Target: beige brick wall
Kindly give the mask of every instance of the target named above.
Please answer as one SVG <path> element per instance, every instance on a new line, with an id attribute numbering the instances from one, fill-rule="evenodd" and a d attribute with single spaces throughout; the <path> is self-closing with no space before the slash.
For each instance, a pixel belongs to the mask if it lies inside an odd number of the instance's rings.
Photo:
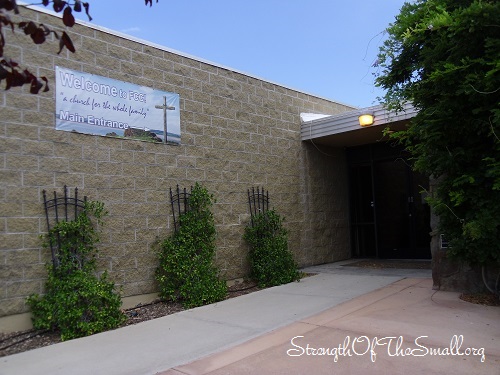
<path id="1" fill-rule="evenodd" d="M 26 312 L 25 298 L 32 292 L 43 292 L 48 251 L 41 248 L 40 234 L 46 231 L 42 200 L 42 190 L 62 192 L 64 184 L 71 189 L 78 187 L 81 195 L 104 202 L 109 211 L 100 246 L 99 267 L 108 270 L 112 279 L 123 288 L 124 297 L 156 292 L 154 273 L 156 265 L 153 243 L 171 233 L 172 225 L 168 188 L 177 186 L 188 187 L 197 182 L 204 184 L 218 199 L 214 209 L 218 234 L 217 262 L 226 280 L 244 277 L 248 271 L 248 248 L 241 237 L 248 221 L 247 188 L 262 186 L 269 191 L 272 205 L 285 217 L 285 224 L 290 232 L 290 248 L 301 266 L 334 261 L 349 257 L 347 189 L 345 160 L 341 150 L 318 148 L 300 141 L 300 112 L 311 112 L 335 114 L 352 108 L 242 74 L 92 28 L 77 24 L 69 33 L 77 49 L 75 55 L 65 50 L 57 56 L 57 42 L 36 46 L 17 30 L 14 37 L 9 30 L 5 30 L 8 44 L 5 54 L 13 57 L 36 74 L 48 76 L 51 91 L 31 96 L 25 87 L 0 92 L 0 317 Z M 56 65 L 180 94 L 182 145 L 175 146 L 58 131 L 54 130 L 55 94 L 54 70 Z M 61 20 L 52 16 L 21 8 L 22 16 L 61 30 Z"/>

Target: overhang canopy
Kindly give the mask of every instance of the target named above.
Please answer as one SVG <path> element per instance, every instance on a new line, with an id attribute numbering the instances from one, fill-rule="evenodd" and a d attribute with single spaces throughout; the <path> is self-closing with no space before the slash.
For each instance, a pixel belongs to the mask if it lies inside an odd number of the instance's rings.
<path id="1" fill-rule="evenodd" d="M 393 130 L 401 130 L 405 128 L 411 118 L 415 116 L 417 112 L 411 104 L 407 104 L 403 106 L 403 111 L 397 113 L 387 111 L 382 105 L 346 112 L 340 114 L 328 116 L 302 113 L 301 118 L 302 122 L 301 127 L 301 139 L 304 141 L 312 141 L 317 144 L 321 144 L 336 147 L 349 147 L 372 143 L 386 139 L 383 134 L 383 130 L 388 126 Z M 371 111 L 374 115 L 374 122 L 371 126 L 361 127 L 358 120 L 359 114 Z"/>

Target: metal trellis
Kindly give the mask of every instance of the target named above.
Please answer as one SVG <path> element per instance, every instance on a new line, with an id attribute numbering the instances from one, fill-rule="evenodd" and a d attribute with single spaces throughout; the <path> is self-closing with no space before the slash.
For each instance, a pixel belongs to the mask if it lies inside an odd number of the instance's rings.
<path id="1" fill-rule="evenodd" d="M 263 187 L 261 189 L 252 187 L 251 192 L 248 188 L 248 198 L 252 227 L 254 223 L 254 217 L 259 214 L 267 212 L 269 209 L 269 192 L 265 191 Z"/>
<path id="2" fill-rule="evenodd" d="M 191 194 L 192 186 L 189 192 L 185 187 L 181 190 L 177 184 L 175 195 L 170 187 L 170 197 L 173 215 L 174 227 L 175 232 L 179 231 L 180 223 L 180 216 L 184 213 L 188 212 L 190 208 L 189 203 L 189 198 Z"/>
<path id="3" fill-rule="evenodd" d="M 55 190 L 53 194 L 54 198 L 52 199 L 47 199 L 46 191 L 43 189 L 43 195 L 45 212 L 47 227 L 47 232 L 49 232 L 58 224 L 62 221 L 75 221 L 80 213 L 84 210 L 88 198 L 84 196 L 83 200 L 78 198 L 78 188 L 75 188 L 73 197 L 68 196 L 68 190 L 66 184 L 64 187 L 64 196 L 58 196 Z M 57 233 L 57 243 L 53 242 L 52 238 L 50 238 L 49 243 L 53 265 L 56 267 L 59 265 L 59 260 L 58 256 L 61 245 L 60 233 Z M 53 209 L 53 215 L 49 214 Z"/>

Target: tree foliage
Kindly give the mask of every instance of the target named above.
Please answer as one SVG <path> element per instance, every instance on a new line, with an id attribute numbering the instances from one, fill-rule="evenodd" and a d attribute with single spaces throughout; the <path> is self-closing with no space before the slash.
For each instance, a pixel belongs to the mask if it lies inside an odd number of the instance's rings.
<path id="1" fill-rule="evenodd" d="M 294 261 L 292 253 L 288 250 L 288 233 L 283 224 L 283 220 L 281 216 L 273 210 L 269 210 L 254 217 L 253 224 L 251 223 L 245 228 L 244 239 L 251 245 L 251 250 L 249 255 L 251 268 L 251 278 L 255 280 L 260 287 L 266 287 L 275 286 L 299 280 L 300 276 L 296 262 Z"/>
<path id="2" fill-rule="evenodd" d="M 108 279 L 106 272 L 96 276 L 96 262 L 97 250 L 96 245 L 99 241 L 99 236 L 95 226 L 102 225 L 102 218 L 107 214 L 101 202 L 93 201 L 86 203 L 85 208 L 74 221 L 62 221 L 55 225 L 45 237 L 44 247 L 48 247 L 50 243 L 60 243 L 56 262 L 48 266 L 48 278 L 46 282 L 44 295 L 33 294 L 26 300 L 32 311 L 33 326 L 37 329 L 56 330 L 60 332 L 62 341 L 93 334 L 118 327 L 126 319 L 121 310 L 121 296 L 115 292 L 115 284 Z"/>
<path id="3" fill-rule="evenodd" d="M 433 176 L 438 182 L 437 191 L 429 201 L 440 219 L 440 229 L 450 241 L 449 255 L 472 264 L 500 263 L 500 109 L 499 105 L 500 85 L 500 2 L 493 0 L 418 0 L 411 3 L 405 3 L 395 21 L 387 30 L 389 38 L 380 49 L 377 84 L 387 90 L 385 101 L 388 108 L 399 110 L 405 102 L 412 102 L 418 111 L 407 130 L 395 133 L 395 137 L 401 141 L 413 155 L 414 168 Z"/>
<path id="4" fill-rule="evenodd" d="M 13 22 L 9 14 L 13 13 L 19 16 L 20 12 L 16 0 L 0 0 L 0 84 L 4 79 L 6 82 L 6 91 L 12 87 L 19 87 L 29 83 L 31 94 L 38 94 L 43 87 L 43 92 L 49 91 L 48 82 L 47 77 L 42 77 L 38 78 L 27 69 L 20 68 L 18 63 L 4 56 L 4 48 L 6 44 L 6 40 L 4 28 L 10 28 L 14 33 L 16 26 L 22 30 L 24 34 L 30 36 L 34 44 L 43 44 L 49 35 L 53 34 L 55 38 L 59 41 L 59 55 L 65 48 L 74 53 L 75 48 L 71 39 L 65 30 L 61 35 L 57 32 L 42 24 L 37 24 L 32 21 L 25 21 Z M 70 1 L 58 0 L 43 0 L 39 5 L 47 7 L 52 4 L 53 10 L 57 13 L 62 13 L 62 21 L 65 27 L 73 27 L 76 21 L 73 12 L 81 12 L 84 10 L 90 22 L 92 18 L 89 13 L 90 3 L 79 0 Z M 152 5 L 152 0 L 145 0 L 145 5 Z"/>
<path id="5" fill-rule="evenodd" d="M 227 293 L 227 286 L 225 281 L 219 279 L 219 272 L 213 264 L 216 252 L 215 240 L 216 236 L 215 222 L 211 210 L 214 198 L 202 185 L 196 183 L 189 197 L 189 210 L 180 215 L 180 223 L 179 230 L 163 241 L 160 246 L 159 253 L 159 265 L 156 271 L 156 276 L 160 289 L 160 297 L 171 300 L 180 300 L 187 309 L 219 301 L 225 298 Z"/>

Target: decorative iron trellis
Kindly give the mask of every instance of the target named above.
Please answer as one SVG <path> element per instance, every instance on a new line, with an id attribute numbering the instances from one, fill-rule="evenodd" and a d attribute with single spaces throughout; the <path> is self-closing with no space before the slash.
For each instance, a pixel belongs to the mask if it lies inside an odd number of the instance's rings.
<path id="1" fill-rule="evenodd" d="M 251 223 L 253 227 L 254 221 L 254 217 L 261 213 L 267 212 L 269 209 L 269 192 L 265 191 L 263 187 L 260 191 L 258 186 L 256 192 L 254 187 L 252 187 L 252 190 L 248 189 L 248 198 L 249 206 L 251 217 Z"/>
<path id="2" fill-rule="evenodd" d="M 83 200 L 78 199 L 78 188 L 75 187 L 74 193 L 74 197 L 68 196 L 68 190 L 66 184 L 64 187 L 64 197 L 58 197 L 55 190 L 53 194 L 55 198 L 48 200 L 44 189 L 43 194 L 45 212 L 47 227 L 47 232 L 50 232 L 52 228 L 53 228 L 62 221 L 75 221 L 80 213 L 84 210 L 88 198 L 84 196 Z M 59 259 L 58 254 L 61 247 L 61 240 L 60 235 L 57 231 L 57 243 L 53 243 L 52 237 L 49 237 L 49 244 L 51 251 L 52 260 L 54 267 L 58 267 L 59 263 Z M 54 210 L 54 215 L 52 216 L 48 214 L 50 210 Z M 53 224 L 51 227 L 51 220 Z"/>
<path id="3" fill-rule="evenodd" d="M 191 194 L 192 189 L 188 192 L 186 188 L 184 188 L 181 191 L 178 184 L 174 195 L 170 187 L 170 197 L 172 209 L 174 225 L 174 231 L 178 232 L 180 225 L 180 216 L 184 213 L 188 212 L 190 209 L 189 202 L 189 198 Z"/>

